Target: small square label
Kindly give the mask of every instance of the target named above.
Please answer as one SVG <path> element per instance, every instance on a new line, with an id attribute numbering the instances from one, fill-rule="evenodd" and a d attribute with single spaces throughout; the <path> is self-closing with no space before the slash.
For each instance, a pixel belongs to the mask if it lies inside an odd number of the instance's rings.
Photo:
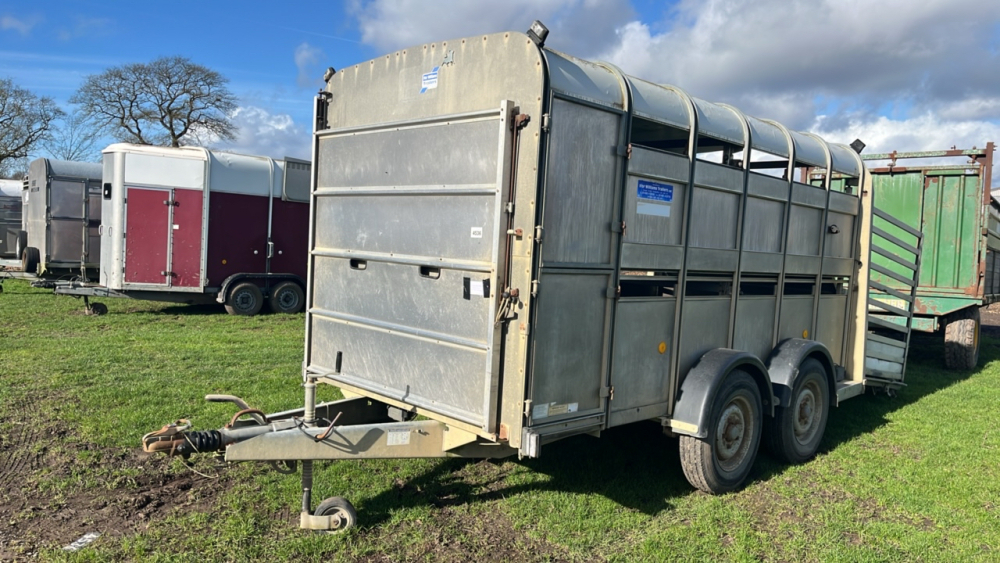
<path id="1" fill-rule="evenodd" d="M 482 238 L 483 236 L 483 228 L 481 227 L 472 227 L 471 230 L 471 238 Z"/>

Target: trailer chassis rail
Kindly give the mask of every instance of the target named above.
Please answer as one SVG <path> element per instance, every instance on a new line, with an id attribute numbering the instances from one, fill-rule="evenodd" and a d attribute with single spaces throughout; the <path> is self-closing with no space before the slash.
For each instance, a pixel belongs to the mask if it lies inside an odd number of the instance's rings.
<path id="1" fill-rule="evenodd" d="M 518 452 L 505 443 L 488 441 L 472 433 L 435 420 L 408 420 L 404 413 L 384 403 L 362 396 L 319 404 L 315 402 L 316 378 L 308 378 L 305 384 L 306 405 L 302 408 L 266 415 L 238 397 L 227 395 L 207 395 L 206 400 L 213 402 L 232 402 L 239 409 L 228 424 L 216 430 L 193 431 L 189 420 L 178 420 L 142 437 L 142 447 L 145 452 L 181 456 L 187 459 L 193 454 L 222 453 L 227 462 L 267 461 L 280 473 L 293 473 L 301 461 L 302 501 L 300 528 L 338 532 L 353 526 L 357 519 L 355 508 L 343 497 L 331 497 L 320 503 L 314 512 L 312 506 L 313 462 L 320 460 L 415 458 L 503 458 Z M 404 420 L 394 419 L 392 412 Z"/>

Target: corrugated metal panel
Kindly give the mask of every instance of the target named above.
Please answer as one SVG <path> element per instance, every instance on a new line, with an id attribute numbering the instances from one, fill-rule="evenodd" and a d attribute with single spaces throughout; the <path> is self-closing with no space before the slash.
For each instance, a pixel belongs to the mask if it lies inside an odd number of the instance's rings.
<path id="1" fill-rule="evenodd" d="M 624 96 L 623 85 L 618 77 L 607 68 L 588 61 L 546 49 L 545 53 L 549 71 L 550 86 L 553 90 L 589 101 L 618 108 L 624 108 Z"/>
<path id="2" fill-rule="evenodd" d="M 779 127 L 771 123 L 766 122 L 756 118 L 748 116 L 747 119 L 751 133 L 751 148 L 779 156 L 788 157 L 789 153 L 789 146 L 788 139 Z"/>
<path id="3" fill-rule="evenodd" d="M 815 138 L 795 131 L 789 131 L 794 143 L 795 149 L 795 160 L 799 162 L 825 168 L 828 166 L 826 153 L 823 148 L 822 143 Z"/>
<path id="4" fill-rule="evenodd" d="M 635 115 L 669 124 L 685 130 L 690 130 L 692 118 L 689 107 L 680 91 L 668 86 L 662 86 L 628 76 L 627 78 L 632 88 L 632 104 Z"/>
<path id="5" fill-rule="evenodd" d="M 692 98 L 698 113 L 698 135 L 705 135 L 745 146 L 744 129 L 740 119 L 735 112 L 724 107 L 695 98 Z"/>

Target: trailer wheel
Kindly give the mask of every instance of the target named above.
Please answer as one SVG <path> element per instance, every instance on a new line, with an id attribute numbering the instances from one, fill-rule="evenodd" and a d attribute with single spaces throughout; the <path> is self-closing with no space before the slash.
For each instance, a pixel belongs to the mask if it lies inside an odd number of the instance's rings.
<path id="1" fill-rule="evenodd" d="M 237 285 L 230 292 L 226 300 L 225 308 L 228 313 L 234 315 L 252 316 L 259 313 L 263 305 L 263 296 L 259 287 L 255 284 L 251 282 L 242 282 Z"/>
<path id="2" fill-rule="evenodd" d="M 291 280 L 279 283 L 272 291 L 268 301 L 270 309 L 275 313 L 295 314 L 302 310 L 305 300 L 304 293 L 299 285 Z"/>
<path id="3" fill-rule="evenodd" d="M 760 444 L 762 420 L 762 404 L 760 391 L 749 373 L 737 369 L 728 374 L 713 402 L 708 436 L 703 439 L 680 435 L 680 459 L 685 476 L 692 485 L 706 493 L 719 494 L 732 491 L 740 487 L 751 470 Z"/>
<path id="4" fill-rule="evenodd" d="M 27 247 L 27 235 L 26 231 L 20 230 L 17 235 L 16 242 L 15 250 L 15 254 L 17 257 L 21 257 L 24 249 Z"/>
<path id="5" fill-rule="evenodd" d="M 765 445 L 773 455 L 789 463 L 802 463 L 812 458 L 817 451 L 822 440 L 828 420 L 830 401 L 827 374 L 823 364 L 812 357 L 802 362 L 791 396 L 791 404 L 777 408 L 774 419 L 765 420 Z"/>
<path id="6" fill-rule="evenodd" d="M 945 364 L 948 369 L 959 370 L 972 370 L 978 365 L 980 337 L 980 313 L 978 307 L 971 307 L 956 313 L 948 319 L 945 328 Z"/>
<path id="7" fill-rule="evenodd" d="M 40 255 L 38 249 L 33 247 L 26 247 L 23 251 L 21 256 L 22 264 L 22 271 L 26 273 L 36 273 L 40 262 Z"/>
<path id="8" fill-rule="evenodd" d="M 328 533 L 338 533 L 355 526 L 357 522 L 357 512 L 353 505 L 347 500 L 341 497 L 332 497 L 324 500 L 314 511 L 314 515 L 319 516 L 334 516 L 333 521 L 333 527 L 327 530 Z"/>

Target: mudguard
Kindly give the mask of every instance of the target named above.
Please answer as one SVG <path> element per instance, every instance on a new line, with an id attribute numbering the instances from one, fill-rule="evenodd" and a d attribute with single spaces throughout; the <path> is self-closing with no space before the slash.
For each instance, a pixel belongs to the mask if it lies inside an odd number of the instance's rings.
<path id="1" fill-rule="evenodd" d="M 832 358 L 827 348 L 819 341 L 791 338 L 780 343 L 772 352 L 767 364 L 767 368 L 776 401 L 778 406 L 788 406 L 791 401 L 791 396 L 801 363 L 811 356 L 819 360 L 827 370 L 828 377 L 829 395 L 831 399 L 831 404 L 836 405 L 837 398 L 836 385 L 833 377 L 835 373 Z"/>
<path id="2" fill-rule="evenodd" d="M 751 375 L 760 389 L 763 409 L 765 416 L 774 416 L 774 397 L 767 370 L 759 358 L 748 352 L 739 350 L 719 348 L 706 352 L 690 370 L 681 385 L 671 421 L 671 430 L 675 433 L 701 438 L 707 438 L 712 406 L 719 388 L 727 375 L 734 369 L 741 368 Z"/>

